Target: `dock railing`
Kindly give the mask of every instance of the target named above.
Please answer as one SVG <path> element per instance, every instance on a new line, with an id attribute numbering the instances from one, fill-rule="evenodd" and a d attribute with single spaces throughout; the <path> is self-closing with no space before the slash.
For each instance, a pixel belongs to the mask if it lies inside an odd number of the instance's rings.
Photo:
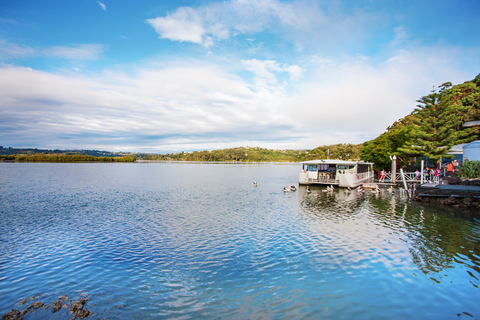
<path id="1" fill-rule="evenodd" d="M 404 174 L 406 182 L 416 182 L 420 183 L 421 181 L 421 176 L 419 173 L 418 175 L 414 172 L 404 172 Z M 397 183 L 403 181 L 401 173 L 400 172 L 395 175 L 395 179 Z M 386 173 L 385 176 L 385 181 L 391 182 L 392 181 L 392 173 Z M 429 181 L 434 181 L 434 177 L 430 177 L 432 178 L 430 179 L 429 175 L 424 174 L 423 180 L 424 182 Z"/>

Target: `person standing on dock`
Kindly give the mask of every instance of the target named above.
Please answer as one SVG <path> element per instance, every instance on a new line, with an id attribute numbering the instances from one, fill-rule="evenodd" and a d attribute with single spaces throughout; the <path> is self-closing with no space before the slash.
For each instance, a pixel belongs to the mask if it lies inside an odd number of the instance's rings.
<path id="1" fill-rule="evenodd" d="M 452 173 L 453 173 L 454 169 L 454 166 L 453 161 L 451 162 L 447 165 L 447 172 Z"/>
<path id="2" fill-rule="evenodd" d="M 379 182 L 383 183 L 385 179 L 385 171 L 383 168 L 382 171 L 380 173 L 380 177 Z"/>

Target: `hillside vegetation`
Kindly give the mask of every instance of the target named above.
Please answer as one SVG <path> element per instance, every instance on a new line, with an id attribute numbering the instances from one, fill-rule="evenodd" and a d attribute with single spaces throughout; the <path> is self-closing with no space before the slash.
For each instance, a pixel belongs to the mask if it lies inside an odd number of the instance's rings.
<path id="1" fill-rule="evenodd" d="M 411 157 L 420 156 L 427 156 L 438 166 L 443 157 L 449 157 L 445 155 L 454 145 L 471 142 L 480 139 L 480 127 L 464 127 L 465 121 L 480 120 L 480 73 L 475 79 L 454 86 L 449 82 L 443 84 L 426 96 L 419 98 L 417 107 L 408 115 L 393 124 L 380 136 L 364 143 L 360 153 L 362 159 L 375 162 L 375 169 L 386 169 L 391 165 L 390 155 L 396 155 L 400 166 L 407 164 Z"/>
<path id="2" fill-rule="evenodd" d="M 312 150 L 274 150 L 256 147 L 243 147 L 206 151 L 196 151 L 188 153 L 183 152 L 167 154 L 145 154 L 137 155 L 137 159 L 150 160 L 165 160 L 188 161 L 231 161 L 254 162 L 297 162 L 312 159 L 325 159 L 328 157 L 331 159 L 359 159 L 360 149 L 362 145 L 342 144 L 335 144 L 337 145 L 324 146 L 316 148 Z"/>

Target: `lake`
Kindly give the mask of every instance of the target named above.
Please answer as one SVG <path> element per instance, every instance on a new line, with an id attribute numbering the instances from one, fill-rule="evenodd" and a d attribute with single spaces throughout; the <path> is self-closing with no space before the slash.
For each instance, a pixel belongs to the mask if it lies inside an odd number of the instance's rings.
<path id="1" fill-rule="evenodd" d="M 309 194 L 302 185 L 296 192 L 282 192 L 283 187 L 297 184 L 300 164 L 110 163 L 5 163 L 0 164 L 0 316 L 13 309 L 25 309 L 27 304 L 18 305 L 20 300 L 35 295 L 35 300 L 50 304 L 64 294 L 73 299 L 88 297 L 85 308 L 94 312 L 88 319 L 366 319 L 480 319 L 480 218 L 471 213 L 424 206 L 410 201 L 399 189 L 395 193 L 349 192 L 340 188 L 331 193 L 315 186 Z M 53 314 L 51 309 L 41 309 L 26 315 L 24 319 L 70 319 L 67 308 Z"/>

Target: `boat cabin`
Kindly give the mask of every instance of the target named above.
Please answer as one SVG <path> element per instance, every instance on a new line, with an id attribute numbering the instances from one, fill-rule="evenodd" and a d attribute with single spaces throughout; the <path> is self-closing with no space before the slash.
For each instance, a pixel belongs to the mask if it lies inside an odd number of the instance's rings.
<path id="1" fill-rule="evenodd" d="M 299 178 L 299 184 L 311 185 L 315 184 L 326 185 L 336 185 L 342 187 L 356 187 L 367 181 L 371 180 L 374 176 L 373 169 L 373 163 L 358 161 L 330 160 L 312 160 L 308 161 L 302 162 L 302 169 Z"/>

